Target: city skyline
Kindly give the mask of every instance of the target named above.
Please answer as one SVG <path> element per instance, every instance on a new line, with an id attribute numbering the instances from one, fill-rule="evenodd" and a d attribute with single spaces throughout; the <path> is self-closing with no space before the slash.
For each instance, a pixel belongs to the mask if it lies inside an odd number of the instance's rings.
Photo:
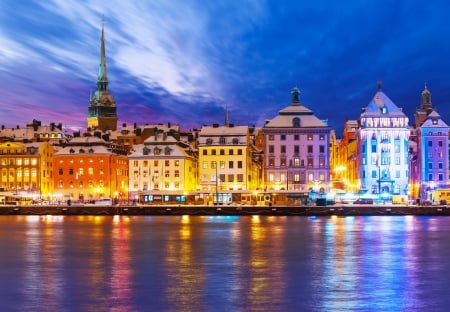
<path id="1" fill-rule="evenodd" d="M 448 80 L 450 45 L 445 39 L 450 27 L 446 22 L 450 15 L 447 2 L 431 1 L 424 7 L 420 1 L 411 1 L 407 4 L 391 3 L 387 1 L 349 2 L 345 6 L 329 1 L 314 3 L 255 1 L 236 3 L 224 1 L 205 4 L 199 1 L 157 3 L 109 2 L 107 7 L 93 0 L 82 4 L 53 1 L 43 3 L 2 1 L 0 13 L 0 79 L 3 83 L 0 92 L 1 104 L 0 123 L 8 126 L 23 125 L 37 118 L 45 123 L 62 122 L 65 128 L 85 130 L 90 94 L 96 90 L 102 22 L 105 28 L 109 88 L 117 103 L 119 123 L 177 123 L 184 129 L 200 127 L 204 124 L 222 123 L 228 106 L 230 122 L 235 124 L 263 126 L 265 120 L 273 118 L 290 102 L 290 91 L 295 85 L 301 90 L 300 101 L 320 118 L 329 120 L 329 124 L 340 136 L 345 119 L 356 119 L 375 94 L 378 80 L 383 81 L 383 91 L 411 118 L 420 104 L 420 94 L 426 82 L 432 94 L 432 102 L 446 122 L 450 117 L 450 84 Z"/>

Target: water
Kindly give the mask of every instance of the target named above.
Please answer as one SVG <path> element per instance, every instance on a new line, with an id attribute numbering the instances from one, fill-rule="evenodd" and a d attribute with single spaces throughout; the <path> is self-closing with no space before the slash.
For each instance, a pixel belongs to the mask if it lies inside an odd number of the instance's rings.
<path id="1" fill-rule="evenodd" d="M 238 217 L 162 216 L 155 217 L 61 216 L 0 216 L 0 311 L 447 311 L 450 307 L 450 217 L 379 216 L 375 217 L 274 217 L 242 216 Z"/>

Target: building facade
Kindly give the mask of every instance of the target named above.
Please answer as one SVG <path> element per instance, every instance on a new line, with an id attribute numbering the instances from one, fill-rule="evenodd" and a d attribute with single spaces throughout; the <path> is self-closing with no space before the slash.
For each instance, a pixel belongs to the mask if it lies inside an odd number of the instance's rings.
<path id="1" fill-rule="evenodd" d="M 323 193 L 329 191 L 330 175 L 330 153 L 329 149 L 331 128 L 322 120 L 316 117 L 312 111 L 300 103 L 299 97 L 300 93 L 298 89 L 294 88 L 291 93 L 292 101 L 290 105 L 279 111 L 279 115 L 269 121 L 263 126 L 264 142 L 264 182 L 266 191 L 281 190 L 303 192 L 313 191 Z"/>
<path id="2" fill-rule="evenodd" d="M 155 130 L 154 135 L 147 138 L 143 144 L 134 145 L 132 153 L 129 156 L 129 170 L 130 174 L 129 185 L 130 195 L 133 200 L 139 201 L 145 203 L 184 203 L 188 202 L 188 196 L 197 189 L 197 159 L 194 151 L 189 144 L 180 141 L 163 131 Z"/>
<path id="3" fill-rule="evenodd" d="M 55 192 L 54 199 L 61 201 L 73 200 L 82 202 L 100 200 L 98 199 L 109 198 L 124 202 L 128 200 L 128 159 L 126 155 L 116 154 L 109 149 L 107 144 L 103 139 L 92 136 L 86 137 L 77 137 L 72 139 L 69 144 L 55 153 L 53 174 L 55 185 Z"/>
<path id="4" fill-rule="evenodd" d="M 408 119 L 401 109 L 394 104 L 381 89 L 381 83 L 379 83 L 377 92 L 366 108 L 364 108 L 360 118 L 360 126 L 357 133 L 358 143 L 358 152 L 357 167 L 359 170 L 359 188 L 361 192 L 367 192 L 373 194 L 379 194 L 383 193 L 392 195 L 396 194 L 401 195 L 407 195 L 409 190 L 408 187 L 409 175 L 409 155 L 408 142 L 409 130 Z"/>

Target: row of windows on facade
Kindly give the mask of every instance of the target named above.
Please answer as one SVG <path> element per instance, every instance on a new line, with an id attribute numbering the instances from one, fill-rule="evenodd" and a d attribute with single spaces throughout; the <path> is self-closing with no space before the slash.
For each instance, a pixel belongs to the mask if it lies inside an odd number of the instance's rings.
<path id="1" fill-rule="evenodd" d="M 173 187 L 173 188 L 178 189 L 180 188 L 180 182 L 172 182 L 174 183 L 168 182 L 164 182 L 164 187 L 165 189 L 169 189 L 171 186 L 172 183 Z M 148 182 L 144 182 L 142 187 L 143 191 L 147 191 L 149 188 L 149 184 Z M 157 182 L 156 181 L 153 185 L 153 189 L 159 189 L 159 183 Z M 135 189 L 139 189 L 139 184 L 138 182 L 134 182 L 133 187 Z"/>
<path id="2" fill-rule="evenodd" d="M 171 165 L 172 161 L 170 160 L 165 160 L 164 162 L 160 162 L 165 166 L 168 167 Z M 144 160 L 142 163 L 143 167 L 146 167 L 150 165 L 151 163 L 151 161 Z M 173 160 L 173 165 L 177 167 L 180 165 L 180 160 Z M 141 161 L 135 160 L 133 162 L 133 166 L 135 167 L 139 167 L 139 162 Z M 155 167 L 159 166 L 159 160 L 153 160 L 153 166 Z"/>
<path id="3" fill-rule="evenodd" d="M 316 178 L 314 173 L 310 173 L 306 174 L 303 172 L 299 172 L 301 173 L 294 173 L 289 175 L 293 178 L 290 179 L 295 183 L 305 183 L 306 181 L 306 176 L 308 177 L 308 181 L 311 183 L 318 180 L 318 181 L 323 182 L 325 181 L 325 177 L 326 177 L 325 173 L 316 173 L 317 177 L 318 178 Z M 284 183 L 288 181 L 287 178 L 287 174 L 285 173 L 273 173 L 269 172 L 268 175 L 268 181 L 272 183 L 277 182 Z"/>
<path id="4" fill-rule="evenodd" d="M 302 138 L 306 137 L 307 141 L 313 141 L 315 137 L 318 137 L 320 141 L 326 140 L 325 139 L 325 135 L 321 134 L 320 135 L 308 134 L 301 134 L 303 135 L 297 134 L 293 134 L 292 136 L 294 141 L 298 141 L 300 140 L 300 136 L 302 136 Z M 279 138 L 280 141 L 284 141 L 290 138 L 290 135 L 282 134 L 281 135 L 280 133 Z M 276 137 L 276 135 L 271 135 L 273 134 L 267 136 L 269 141 L 274 141 Z"/>
<path id="5" fill-rule="evenodd" d="M 242 174 L 219 174 L 216 176 L 215 174 L 207 175 L 209 174 L 203 174 L 202 177 L 202 181 L 203 183 L 210 182 L 216 182 L 216 180 L 217 176 L 218 178 L 217 182 L 221 183 L 232 182 L 244 182 L 244 175 Z M 249 181 L 251 180 L 251 176 L 249 174 Z"/>
<path id="6" fill-rule="evenodd" d="M 94 173 L 94 169 L 93 167 L 89 167 L 88 169 L 87 167 L 87 172 L 89 175 L 93 175 Z M 79 168 L 78 167 L 77 172 L 79 175 L 83 175 L 85 172 L 85 168 Z M 70 175 L 74 175 L 75 171 L 73 168 L 69 168 L 68 170 L 68 174 Z M 64 175 L 64 170 L 63 168 L 59 168 L 58 170 L 58 174 L 60 175 Z M 98 173 L 101 175 L 103 175 L 105 171 L 103 168 L 99 168 L 98 171 L 99 169 Z"/>
<path id="7" fill-rule="evenodd" d="M 18 177 L 18 178 L 22 177 L 22 175 L 26 177 L 29 177 L 31 172 L 31 177 L 36 177 L 37 175 L 37 169 L 35 168 L 30 169 L 26 168 L 23 169 L 23 170 L 20 168 L 16 170 L 12 169 L 6 170 L 8 169 L 3 169 L 2 172 L 2 176 L 3 178 L 7 177 L 9 171 L 9 176 L 10 178 L 14 177 Z"/>
<path id="8" fill-rule="evenodd" d="M 226 138 L 224 137 L 220 137 L 219 140 L 219 144 L 225 145 L 227 142 Z M 235 144 L 235 145 L 239 144 L 239 140 L 238 138 L 234 138 L 231 140 L 231 144 Z M 206 140 L 206 144 L 210 145 L 213 144 L 213 139 L 211 138 L 207 138 Z"/>
<path id="9" fill-rule="evenodd" d="M 134 169 L 133 174 L 134 179 L 140 178 L 144 178 L 151 177 L 152 179 L 156 179 L 159 178 L 159 170 L 156 170 L 151 174 L 151 176 L 149 171 L 145 170 L 142 171 L 142 175 L 139 170 L 135 170 Z M 169 170 L 165 170 L 164 173 L 164 177 L 171 177 L 171 171 Z M 180 177 L 180 172 L 179 170 L 175 170 L 173 173 L 173 176 L 176 177 Z"/>
<path id="10" fill-rule="evenodd" d="M 372 164 L 370 165 L 378 166 L 379 164 L 384 165 L 391 165 L 391 157 L 389 156 L 383 156 L 379 158 L 378 155 L 372 155 L 370 163 Z M 394 165 L 402 165 L 401 159 L 403 158 L 403 162 L 404 166 L 409 164 L 409 160 L 407 156 L 402 157 L 398 156 L 394 156 Z M 363 155 L 362 162 L 363 166 L 367 164 L 367 158 Z M 381 162 L 378 162 L 380 158 Z"/>
<path id="11" fill-rule="evenodd" d="M 16 182 L 18 183 L 10 182 L 9 183 L 9 189 L 13 189 L 22 190 L 22 188 L 28 190 L 37 190 L 37 183 L 33 182 L 30 183 L 26 182 L 22 184 L 22 182 Z M 8 189 L 8 183 L 6 182 L 2 182 L 0 186 L 4 189 Z"/>
<path id="12" fill-rule="evenodd" d="M 270 145 L 269 144 L 268 149 L 269 154 L 271 154 L 275 153 L 275 147 L 274 145 Z M 298 145 L 294 145 L 294 154 L 296 155 L 300 154 L 300 146 Z M 310 154 L 314 152 L 314 146 L 312 145 L 308 145 L 307 148 L 307 153 Z M 281 154 L 285 154 L 286 152 L 286 145 L 280 145 L 279 148 L 280 148 L 280 152 Z M 320 145 L 319 148 L 319 153 L 325 154 L 325 145 Z"/>
<path id="13" fill-rule="evenodd" d="M 297 157 L 295 157 L 289 161 L 289 166 L 292 167 L 305 167 L 305 160 Z M 307 167 L 314 167 L 314 160 L 312 157 L 308 157 L 310 158 L 307 158 Z M 285 158 L 280 158 L 280 167 L 286 167 L 287 165 L 287 159 Z M 271 167 L 275 167 L 275 158 L 270 157 L 269 160 L 268 166 Z M 325 162 L 326 164 L 325 158 L 320 157 L 322 158 L 319 158 L 319 167 L 325 167 Z"/>
<path id="14" fill-rule="evenodd" d="M 32 159 L 26 158 L 2 158 L 0 163 L 2 164 L 0 165 L 15 165 L 19 166 L 24 165 L 29 165 L 36 166 L 38 162 L 37 159 L 38 158 L 30 158 Z"/>
<path id="15" fill-rule="evenodd" d="M 218 161 L 220 162 L 215 161 L 211 161 L 210 164 L 210 168 L 212 169 L 216 169 L 218 162 L 218 168 L 222 169 L 226 169 L 226 162 L 224 161 Z M 234 169 L 235 166 L 234 165 L 236 162 L 236 168 L 241 169 L 243 168 L 243 162 L 241 161 L 228 161 L 228 169 Z M 202 164 L 202 168 L 204 169 L 208 169 L 209 165 L 209 162 L 207 161 L 203 161 Z"/>
<path id="16" fill-rule="evenodd" d="M 219 149 L 219 155 L 225 155 L 225 149 Z M 234 155 L 234 151 L 233 149 L 229 149 L 228 151 L 228 155 Z M 243 155 L 243 153 L 242 149 L 237 149 L 237 155 Z M 216 150 L 217 149 L 211 149 L 211 155 L 217 155 Z M 204 148 L 202 154 L 204 155 L 208 155 L 208 150 Z"/>
<path id="17" fill-rule="evenodd" d="M 64 182 L 61 178 L 59 181 L 58 179 L 58 186 L 59 188 L 63 188 L 64 186 Z M 90 179 L 87 183 L 88 187 L 90 188 L 94 187 L 94 182 L 91 180 Z M 105 185 L 105 184 L 104 180 L 99 180 L 98 183 L 98 187 L 104 187 Z M 79 188 L 83 188 L 84 186 L 84 182 L 82 181 L 78 181 L 78 186 Z M 72 181 L 68 181 L 68 186 L 71 188 L 75 187 L 74 186 L 74 182 L 71 180 Z"/>

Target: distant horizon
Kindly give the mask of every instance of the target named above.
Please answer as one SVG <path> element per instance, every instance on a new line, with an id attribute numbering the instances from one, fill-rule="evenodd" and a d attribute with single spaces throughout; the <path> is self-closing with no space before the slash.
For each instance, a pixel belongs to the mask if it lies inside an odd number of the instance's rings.
<path id="1" fill-rule="evenodd" d="M 406 114 L 412 124 L 414 112 L 420 105 L 420 96 L 426 82 L 432 96 L 432 104 L 445 122 L 450 122 L 450 42 L 446 39 L 450 29 L 450 3 L 433 0 L 424 5 L 422 1 L 414 0 L 403 3 L 393 3 L 387 0 L 349 1 L 343 4 L 332 1 L 306 3 L 295 1 L 264 1 L 232 2 L 221 0 L 210 3 L 194 0 L 187 3 L 150 1 L 143 3 L 112 1 L 106 7 L 93 0 L 80 3 L 51 0 L 43 2 L 23 1 L 0 1 L 0 43 L 3 48 L 0 52 L 0 124 L 10 127 L 25 125 L 35 119 L 45 122 L 61 123 L 69 131 L 85 131 L 90 95 L 95 91 L 100 57 L 100 34 L 104 24 L 106 44 L 106 59 L 110 91 L 116 100 L 119 124 L 178 124 L 183 130 L 199 128 L 204 124 L 222 123 L 227 106 L 230 122 L 239 125 L 263 127 L 265 120 L 274 118 L 291 100 L 290 92 L 296 85 L 301 92 L 300 101 L 341 136 L 345 120 L 358 120 L 362 108 L 368 105 L 376 91 L 377 82 L 382 80 L 384 93 Z"/>

